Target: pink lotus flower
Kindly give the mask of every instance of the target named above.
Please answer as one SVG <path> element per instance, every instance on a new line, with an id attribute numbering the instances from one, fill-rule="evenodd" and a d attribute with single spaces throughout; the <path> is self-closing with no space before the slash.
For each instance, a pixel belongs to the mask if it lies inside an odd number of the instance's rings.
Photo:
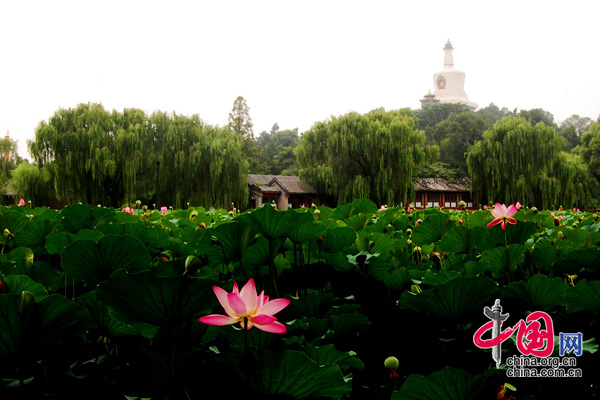
<path id="1" fill-rule="evenodd" d="M 290 300 L 281 298 L 270 301 L 268 296 L 264 295 L 264 290 L 257 297 L 255 283 L 252 277 L 243 287 L 240 292 L 236 283 L 234 283 L 233 292 L 228 294 L 224 289 L 213 285 L 213 290 L 217 298 L 227 314 L 227 315 L 214 314 L 200 317 L 199 321 L 206 324 L 222 326 L 233 324 L 239 322 L 242 328 L 250 329 L 254 326 L 263 331 L 274 333 L 285 333 L 287 330 L 286 326 L 276 321 L 277 320 L 273 315 L 286 307 L 290 302 Z"/>
<path id="2" fill-rule="evenodd" d="M 161 215 L 163 215 L 167 214 L 168 210 L 169 209 L 165 206 L 164 206 L 162 207 L 161 207 L 160 211 Z"/>
<path id="3" fill-rule="evenodd" d="M 506 229 L 506 223 L 517 224 L 517 222 L 512 216 L 517 212 L 517 208 L 512 204 L 507 208 L 505 204 L 500 205 L 499 203 L 496 203 L 493 209 L 490 210 L 491 214 L 496 218 L 486 225 L 488 227 L 496 225 L 499 223 L 503 223 L 501 224 L 502 229 Z"/>
<path id="4" fill-rule="evenodd" d="M 123 208 L 122 212 L 130 213 L 130 214 L 134 215 L 134 211 L 133 209 L 129 207 L 124 207 L 126 208 Z"/>
<path id="5" fill-rule="evenodd" d="M 18 203 L 18 206 L 24 206 L 25 204 L 25 203 L 24 199 L 21 198 Z"/>
<path id="6" fill-rule="evenodd" d="M 522 207 L 521 203 L 519 202 L 518 201 L 515 205 L 516 208 L 519 209 Z"/>
<path id="7" fill-rule="evenodd" d="M 482 207 L 486 210 L 489 208 L 487 207 L 489 206 L 485 205 Z"/>
<path id="8" fill-rule="evenodd" d="M 380 209 L 377 211 L 384 211 L 388 210 L 388 209 L 387 205 L 381 205 Z"/>

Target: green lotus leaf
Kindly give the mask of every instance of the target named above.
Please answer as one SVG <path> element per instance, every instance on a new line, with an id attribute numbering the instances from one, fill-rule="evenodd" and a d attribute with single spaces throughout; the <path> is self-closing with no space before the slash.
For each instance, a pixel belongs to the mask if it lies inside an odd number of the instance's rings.
<path id="1" fill-rule="evenodd" d="M 591 311 L 596 312 L 600 311 L 600 281 L 591 281 L 589 282 L 584 279 L 578 282 L 575 287 L 571 287 L 567 289 L 565 294 L 566 310 L 569 313 L 574 313 L 580 311 Z"/>
<path id="2" fill-rule="evenodd" d="M 410 281 L 410 277 L 406 268 L 402 267 L 403 268 L 396 269 L 390 272 L 383 274 L 382 280 L 387 287 L 391 290 L 399 291 L 403 290 L 406 283 Z"/>
<path id="3" fill-rule="evenodd" d="M 249 368 L 242 355 L 236 354 L 222 354 L 218 356 L 237 370 L 238 374 L 245 379 L 245 388 L 246 394 L 257 394 L 271 398 L 285 398 L 298 400 L 310 398 L 322 398 L 339 399 L 351 392 L 351 383 L 345 380 L 340 367 L 334 364 L 328 364 L 320 366 L 303 352 L 285 350 L 281 353 L 274 353 L 262 350 L 258 352 L 257 358 Z"/>
<path id="4" fill-rule="evenodd" d="M 449 230 L 445 236 L 440 240 L 438 244 L 440 252 L 465 253 L 470 250 L 471 252 L 485 236 L 486 232 L 486 227 L 469 227 L 468 231 L 464 225 L 461 225 Z"/>
<path id="5" fill-rule="evenodd" d="M 88 310 L 92 319 L 96 325 L 97 332 L 100 336 L 113 337 L 134 336 L 139 335 L 148 339 L 152 338 L 156 335 L 157 331 L 156 327 L 143 323 L 138 323 L 131 325 L 127 324 L 112 317 L 107 307 L 95 298 L 95 291 L 86 293 L 75 299 L 76 303 L 80 304 Z"/>
<path id="6" fill-rule="evenodd" d="M 432 271 L 427 271 L 423 279 L 423 283 L 432 286 L 436 286 L 450 281 L 460 275 L 462 275 L 460 271 L 451 270 L 447 269 L 444 269 L 436 273 Z"/>
<path id="7" fill-rule="evenodd" d="M 392 252 L 396 249 L 397 242 L 382 233 L 372 233 L 365 237 L 360 237 L 355 241 L 355 246 L 358 251 L 364 251 L 373 255 L 378 254 L 381 259 L 386 260 L 392 256 Z"/>
<path id="8" fill-rule="evenodd" d="M 64 272 L 60 271 L 56 267 L 51 265 L 47 262 L 40 260 L 34 263 L 27 271 L 27 275 L 33 280 L 43 285 L 48 292 L 52 293 L 64 288 Z"/>
<path id="9" fill-rule="evenodd" d="M 477 211 L 474 213 L 468 214 L 466 218 L 463 218 L 463 223 L 468 226 L 470 230 L 470 228 L 479 227 L 486 227 L 487 221 L 487 219 L 486 212 Z M 469 211 L 466 212 L 469 213 Z"/>
<path id="10" fill-rule="evenodd" d="M 327 229 L 327 234 L 323 237 L 323 241 L 321 245 L 321 250 L 330 254 L 335 253 L 341 251 L 356 241 L 356 232 L 352 228 L 348 227 L 337 227 L 335 228 Z"/>
<path id="11" fill-rule="evenodd" d="M 127 235 L 122 237 L 114 235 L 108 235 L 101 238 L 97 244 L 91 240 L 79 240 L 74 242 L 62 251 L 62 267 L 66 275 L 82 279 L 92 287 L 101 282 L 106 280 L 116 271 L 124 268 L 130 271 L 134 272 L 150 268 L 151 259 L 147 249 L 138 239 Z"/>
<path id="12" fill-rule="evenodd" d="M 469 278 L 460 276 L 416 295 L 408 291 L 403 292 L 398 304 L 401 309 L 411 309 L 418 312 L 426 312 L 438 317 L 450 320 L 460 317 L 473 310 L 482 308 L 488 301 L 490 297 L 498 291 L 497 283 L 488 277 L 479 277 Z"/>
<path id="13" fill-rule="evenodd" d="M 501 289 L 500 296 L 514 301 L 520 303 L 529 310 L 541 310 L 546 311 L 555 306 L 565 306 L 564 294 L 568 286 L 561 278 L 548 278 L 544 275 L 536 273 L 533 277 L 526 281 L 513 282 Z"/>
<path id="14" fill-rule="evenodd" d="M 308 222 L 299 226 L 299 227 L 288 232 L 288 238 L 294 243 L 299 244 L 304 242 L 322 237 L 326 235 L 327 231 L 324 225 L 320 223 L 314 222 Z"/>
<path id="15" fill-rule="evenodd" d="M 509 271 L 514 271 L 519 263 L 521 263 L 524 259 L 525 247 L 519 244 L 512 244 L 508 246 L 508 253 L 505 247 L 497 247 L 489 249 L 482 253 L 479 265 L 480 271 L 491 270 L 495 278 L 500 277 L 507 273 L 507 266 Z"/>
<path id="16" fill-rule="evenodd" d="M 256 231 L 250 226 L 236 221 L 220 225 L 213 231 L 214 236 L 218 239 L 226 260 L 238 260 L 242 258 L 242 255 L 245 249 L 252 244 L 255 239 Z"/>
<path id="17" fill-rule="evenodd" d="M 139 239 L 145 246 L 151 254 L 156 254 L 169 245 L 169 238 L 165 231 L 155 226 L 147 226 L 137 223 L 126 223 L 122 224 L 116 223 L 111 224 L 102 224 L 96 227 L 95 230 L 101 232 L 105 235 L 117 235 L 121 236 L 128 235 Z"/>
<path id="18" fill-rule="evenodd" d="M 508 224 L 505 230 L 502 229 L 500 224 L 487 228 L 487 237 L 478 244 L 478 249 L 482 252 L 490 248 L 493 248 L 499 245 L 505 246 L 505 233 L 506 235 L 506 242 L 509 244 L 518 244 L 522 245 L 533 235 L 537 232 L 538 226 L 536 223 L 530 222 L 518 222 L 516 225 Z"/>
<path id="19" fill-rule="evenodd" d="M 326 315 L 336 300 L 334 296 L 330 293 L 311 293 L 301 297 L 293 299 L 288 307 L 295 315 L 309 317 L 320 317 Z"/>
<path id="20" fill-rule="evenodd" d="M 279 248 L 283 242 L 283 239 L 276 240 L 272 244 L 266 237 L 259 237 L 253 244 L 246 248 L 242 255 L 242 261 L 244 265 L 269 265 L 271 260 L 275 257 Z"/>
<path id="21" fill-rule="evenodd" d="M 442 370 L 431 374 L 427 376 L 416 374 L 411 374 L 400 389 L 392 394 L 392 400 L 420 400 L 424 399 L 433 400 L 468 400 L 481 398 L 480 394 L 482 387 L 486 380 L 484 376 L 478 375 L 474 377 L 467 372 L 450 367 L 446 367 Z"/>
<path id="22" fill-rule="evenodd" d="M 596 248 L 584 248 L 582 249 L 576 250 L 569 252 L 565 255 L 561 256 L 554 264 L 555 271 L 560 272 L 565 272 L 569 274 L 578 274 L 581 269 L 592 269 L 600 267 L 600 249 Z"/>
<path id="23" fill-rule="evenodd" d="M 358 332 L 366 330 L 370 323 L 368 317 L 358 312 L 351 313 L 335 315 L 330 316 L 330 328 L 335 332 L 334 336 L 335 340 L 351 339 L 356 336 Z"/>
<path id="24" fill-rule="evenodd" d="M 51 295 L 36 303 L 32 293 L 24 291 L 19 294 L 5 294 L 0 296 L 0 360 L 13 361 L 17 366 L 27 362 L 35 362 L 39 359 L 41 352 L 51 345 L 59 341 L 68 340 L 69 336 L 83 334 L 88 327 L 89 315 L 86 310 L 61 295 Z"/>
<path id="25" fill-rule="evenodd" d="M 84 204 L 76 204 L 67 206 L 62 210 L 61 214 L 63 218 L 62 223 L 65 230 L 69 232 L 75 233 L 83 229 L 93 229 L 94 227 L 103 223 L 117 222 L 115 209 L 96 207 Z"/>
<path id="26" fill-rule="evenodd" d="M 291 209 L 284 211 L 280 211 L 267 204 L 260 208 L 250 213 L 241 215 L 237 218 L 238 221 L 249 225 L 258 232 L 265 237 L 272 240 L 284 237 L 290 231 L 309 221 L 313 221 L 313 216 L 309 213 L 301 213 Z"/>
<path id="27" fill-rule="evenodd" d="M 420 246 L 436 242 L 443 238 L 450 228 L 454 227 L 454 222 L 452 222 L 447 214 L 440 214 L 436 215 L 432 215 L 427 218 L 421 223 L 413 229 L 413 232 L 411 237 L 412 241 Z"/>
<path id="28" fill-rule="evenodd" d="M 28 276 L 24 275 L 10 275 L 3 278 L 2 281 L 5 287 L 3 294 L 19 294 L 24 291 L 29 292 L 33 295 L 36 301 L 39 301 L 43 299 L 48 296 L 48 293 L 42 284 L 38 283 L 33 280 Z"/>
<path id="29" fill-rule="evenodd" d="M 58 221 L 47 219 L 42 220 L 33 220 L 23 226 L 15 237 L 16 245 L 20 247 L 27 247 L 32 249 L 37 254 L 42 254 L 46 252 L 44 247 L 47 236 L 57 230 L 60 226 L 60 222 Z"/>
<path id="30" fill-rule="evenodd" d="M 100 232 L 87 229 L 83 229 L 75 233 L 61 232 L 49 234 L 46 238 L 45 248 L 48 254 L 61 254 L 62 250 L 67 247 L 76 240 L 84 240 L 88 239 L 97 243 L 100 238 L 104 236 L 104 234 Z"/>
<path id="31" fill-rule="evenodd" d="M 552 246 L 545 246 L 540 248 L 536 246 L 531 253 L 531 256 L 533 263 L 540 267 L 544 268 L 548 268 L 552 266 L 556 262 L 559 257 L 559 253 L 556 247 Z"/>
<path id="32" fill-rule="evenodd" d="M 358 199 L 353 202 L 336 208 L 331 216 L 332 219 L 337 220 L 344 220 L 354 215 L 359 214 L 365 214 L 370 216 L 377 213 L 378 207 L 375 203 L 368 199 Z"/>
<path id="33" fill-rule="evenodd" d="M 366 227 L 369 223 L 373 221 L 372 214 L 366 214 L 358 213 L 360 214 L 355 214 L 348 218 L 343 220 L 345 224 L 353 229 L 358 232 Z"/>
<path id="34" fill-rule="evenodd" d="M 141 322 L 160 327 L 170 326 L 194 319 L 211 312 L 217 301 L 212 289 L 213 286 L 219 286 L 216 281 L 208 279 L 201 279 L 183 276 L 169 277 L 158 276 L 151 271 L 145 271 L 137 273 L 129 273 L 122 269 L 113 274 L 109 280 L 100 284 L 96 290 L 96 298 L 114 310 L 114 316 L 124 322 L 132 324 Z"/>
<path id="35" fill-rule="evenodd" d="M 348 352 L 344 352 L 337 350 L 333 344 L 330 344 L 317 347 L 311 344 L 307 344 L 304 348 L 305 353 L 320 366 L 328 364 L 337 364 L 343 371 L 351 368 L 360 369 L 364 369 L 364 363 L 356 357 L 356 353 L 352 351 Z"/>
<path id="36" fill-rule="evenodd" d="M 571 242 L 576 248 L 580 248 L 589 247 L 592 245 L 592 240 L 591 236 L 593 232 L 589 232 L 583 229 L 566 227 L 562 226 L 556 232 L 557 235 L 560 231 L 564 236 L 565 240 Z"/>
<path id="37" fill-rule="evenodd" d="M 25 225 L 29 223 L 30 219 L 23 213 L 15 211 L 6 211 L 0 215 L 0 221 L 1 225 L 0 228 L 3 232 L 7 228 L 11 233 L 15 234 L 19 232 Z"/>

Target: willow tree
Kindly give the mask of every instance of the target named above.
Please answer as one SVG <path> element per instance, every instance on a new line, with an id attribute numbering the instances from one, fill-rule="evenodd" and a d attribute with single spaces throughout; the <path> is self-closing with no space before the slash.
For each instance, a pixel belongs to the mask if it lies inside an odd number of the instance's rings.
<path id="1" fill-rule="evenodd" d="M 2 189 L 2 193 L 7 192 L 13 194 L 10 185 L 10 179 L 12 171 L 23 161 L 17 152 L 17 143 L 14 139 L 10 139 L 7 134 L 6 139 L 0 139 L 0 188 Z"/>
<path id="2" fill-rule="evenodd" d="M 155 160 L 157 171 L 156 179 L 157 197 L 161 205 L 167 198 L 175 207 L 182 207 L 188 202 L 194 204 L 224 206 L 232 201 L 238 204 L 245 204 L 248 198 L 247 185 L 248 164 L 242 152 L 243 138 L 227 128 L 216 127 L 205 124 L 196 114 L 190 117 L 174 114 L 170 116 L 162 112 L 155 112 L 150 119 L 158 156 Z"/>
<path id="3" fill-rule="evenodd" d="M 580 160 L 563 152 L 565 141 L 552 127 L 539 123 L 534 126 L 522 117 L 505 117 L 483 133 L 482 140 L 476 143 L 468 152 L 467 163 L 472 181 L 472 191 L 481 203 L 496 202 L 514 203 L 518 201 L 525 205 L 546 208 L 551 208 L 563 205 L 567 206 L 582 205 L 589 196 L 587 170 Z"/>
<path id="4" fill-rule="evenodd" d="M 98 203 L 117 206 L 125 199 L 127 193 L 136 186 L 137 177 L 140 170 L 140 162 L 144 155 L 138 138 L 143 135 L 144 112 L 139 110 L 131 112 L 134 116 L 127 122 L 121 121 L 115 112 L 112 116 L 100 104 L 79 104 L 75 109 L 60 109 L 46 122 L 41 122 L 35 132 L 35 140 L 29 142 L 29 150 L 40 168 L 51 167 L 54 171 L 54 179 L 56 192 L 59 199 L 65 198 L 88 203 Z"/>
<path id="5" fill-rule="evenodd" d="M 334 196 L 340 204 L 359 198 L 369 198 L 379 204 L 397 204 L 411 199 L 415 193 L 411 178 L 417 168 L 426 161 L 430 148 L 425 146 L 426 136 L 416 129 L 416 120 L 409 110 L 392 111 L 374 110 L 364 115 L 353 112 L 328 121 L 315 123 L 311 129 L 304 134 L 296 152 L 300 170 L 300 178 L 310 184 L 319 192 Z"/>
<path id="6" fill-rule="evenodd" d="M 247 181 L 247 164 L 242 156 L 241 139 L 226 128 L 211 127 L 203 123 L 197 115 L 191 117 L 156 112 L 149 118 L 142 110 L 132 109 L 109 113 L 99 104 L 81 104 L 76 109 L 58 110 L 48 122 L 42 122 L 36 131 L 35 140 L 29 143 L 30 151 L 40 166 L 53 167 L 56 192 L 59 198 L 71 198 L 75 201 L 106 204 L 116 207 L 140 199 L 145 202 L 182 207 L 188 202 L 200 205 L 223 205 L 232 200 L 239 202 L 246 201 Z"/>

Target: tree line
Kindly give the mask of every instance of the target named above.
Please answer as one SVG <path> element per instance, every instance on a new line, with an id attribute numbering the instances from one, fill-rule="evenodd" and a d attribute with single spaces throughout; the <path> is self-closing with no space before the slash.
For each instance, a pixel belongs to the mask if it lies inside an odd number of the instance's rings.
<path id="1" fill-rule="evenodd" d="M 379 204 L 397 204 L 414 199 L 413 177 L 435 177 L 452 181 L 470 177 L 472 191 L 479 203 L 520 201 L 524 205 L 546 208 L 569 207 L 597 207 L 600 194 L 600 122 L 574 115 L 558 125 L 550 113 L 541 109 L 513 111 L 493 105 L 473 111 L 460 104 L 439 104 L 417 110 L 376 110 L 363 114 L 353 112 L 314 123 L 311 129 L 301 134 L 295 129 L 280 129 L 277 124 L 255 137 L 249 107 L 241 95 L 235 101 L 226 127 L 208 125 L 196 115 L 186 116 L 157 111 L 149 115 L 138 109 L 108 112 L 100 104 L 81 104 L 73 109 L 60 109 L 47 121 L 41 122 L 28 146 L 34 161 L 32 165 L 15 158 L 4 159 L 2 182 L 21 196 L 42 205 L 53 188 L 58 198 L 71 202 L 95 203 L 117 207 L 140 200 L 144 203 L 184 207 L 188 204 L 225 206 L 233 202 L 243 207 L 247 201 L 247 174 L 298 175 L 318 191 L 342 203 L 358 198 L 369 198 Z"/>

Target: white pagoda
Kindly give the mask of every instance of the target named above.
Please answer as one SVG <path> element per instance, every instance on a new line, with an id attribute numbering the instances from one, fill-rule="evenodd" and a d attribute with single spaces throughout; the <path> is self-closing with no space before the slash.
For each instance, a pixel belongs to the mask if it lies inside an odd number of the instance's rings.
<path id="1" fill-rule="evenodd" d="M 467 95 L 464 89 L 465 73 L 462 71 L 454 68 L 453 53 L 452 55 L 453 48 L 449 38 L 444 48 L 445 53 L 444 58 L 444 70 L 437 72 L 433 75 L 434 85 L 435 89 L 433 93 L 435 100 L 439 100 L 440 103 L 462 103 L 473 109 L 477 108 L 477 104 L 469 100 Z"/>

